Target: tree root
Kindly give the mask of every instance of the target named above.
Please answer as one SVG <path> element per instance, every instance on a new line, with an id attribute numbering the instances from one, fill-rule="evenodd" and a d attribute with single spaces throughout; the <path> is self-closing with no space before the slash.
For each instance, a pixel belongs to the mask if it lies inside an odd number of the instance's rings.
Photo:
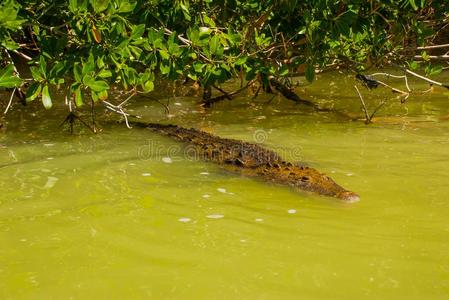
<path id="1" fill-rule="evenodd" d="M 60 128 L 66 123 L 70 124 L 69 125 L 69 130 L 70 134 L 73 134 L 74 132 L 74 125 L 76 120 L 77 120 L 83 125 L 93 132 L 95 134 L 97 133 L 96 126 L 95 128 L 95 123 L 91 126 L 81 119 L 81 117 L 78 112 L 71 111 L 66 117 L 63 122 L 59 125 L 59 129 Z"/>

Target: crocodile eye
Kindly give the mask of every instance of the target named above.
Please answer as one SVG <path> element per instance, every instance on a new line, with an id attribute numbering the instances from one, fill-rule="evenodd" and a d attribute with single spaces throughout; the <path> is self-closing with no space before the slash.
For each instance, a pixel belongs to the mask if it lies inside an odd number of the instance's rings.
<path id="1" fill-rule="evenodd" d="M 302 176 L 300 180 L 304 182 L 306 182 L 310 180 L 311 179 L 307 176 L 303 176 L 303 178 Z"/>

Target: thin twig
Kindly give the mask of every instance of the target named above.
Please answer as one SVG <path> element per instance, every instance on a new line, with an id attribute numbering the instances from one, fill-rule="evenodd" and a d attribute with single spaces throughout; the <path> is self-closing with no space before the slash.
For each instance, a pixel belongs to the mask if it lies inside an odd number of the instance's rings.
<path id="1" fill-rule="evenodd" d="M 385 98 L 384 100 L 382 100 L 380 104 L 375 108 L 370 117 L 369 119 L 370 123 L 375 114 L 387 101 Z"/>
<path id="2" fill-rule="evenodd" d="M 392 87 L 385 83 L 381 81 L 377 80 L 376 80 L 378 83 L 385 87 L 389 88 L 394 92 L 400 93 L 401 94 L 408 95 L 409 93 L 396 88 Z"/>
<path id="3" fill-rule="evenodd" d="M 409 93 L 410 91 L 411 93 L 411 90 L 408 83 L 408 78 L 406 74 L 405 73 L 404 78 L 406 87 Z"/>
<path id="4" fill-rule="evenodd" d="M 28 61 L 31 61 L 32 59 L 32 58 L 25 54 L 16 50 L 13 50 L 14 53 Z"/>
<path id="5" fill-rule="evenodd" d="M 381 81 L 377 80 L 376 81 L 380 84 L 388 88 L 392 89 L 393 92 L 397 92 L 403 94 L 409 94 L 407 93 L 412 91 L 411 90 L 408 84 L 408 80 L 407 75 L 395 75 L 387 73 L 372 73 L 374 74 L 370 74 L 370 76 L 383 76 L 400 79 L 404 79 L 408 92 L 405 92 L 401 90 L 394 88 L 388 85 Z"/>
<path id="6" fill-rule="evenodd" d="M 369 116 L 365 103 L 361 94 L 359 90 L 355 84 L 354 87 L 356 90 L 358 94 L 360 101 L 362 105 L 362 108 L 364 112 L 366 120 L 365 119 L 365 124 L 369 124 L 371 120 L 371 118 Z"/>
<path id="7" fill-rule="evenodd" d="M 16 91 L 16 88 L 14 88 L 7 106 L 3 114 L 6 115 L 11 105 L 14 95 Z"/>
<path id="8" fill-rule="evenodd" d="M 405 72 L 413 76 L 423 80 L 432 84 L 434 84 L 449 89 L 449 85 L 430 79 L 422 75 L 416 73 L 406 68 L 396 64 L 393 65 L 401 69 Z"/>
<path id="9" fill-rule="evenodd" d="M 131 115 L 123 111 L 124 110 L 120 107 L 112 104 L 108 102 L 103 100 L 102 102 L 106 107 L 108 109 L 123 116 L 124 117 L 127 128 L 131 129 L 132 128 L 129 124 L 128 120 L 128 116 L 132 116 Z"/>

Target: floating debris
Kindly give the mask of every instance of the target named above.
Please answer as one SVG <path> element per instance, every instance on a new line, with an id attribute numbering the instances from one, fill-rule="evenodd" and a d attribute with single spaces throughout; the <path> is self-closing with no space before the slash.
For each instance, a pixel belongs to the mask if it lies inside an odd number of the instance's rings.
<path id="1" fill-rule="evenodd" d="M 151 173 L 142 173 L 142 176 L 146 177 L 151 176 Z"/>
<path id="2" fill-rule="evenodd" d="M 210 195 L 209 194 L 205 194 L 201 197 L 206 198 L 210 198 Z"/>
<path id="3" fill-rule="evenodd" d="M 163 157 L 162 160 L 164 163 L 172 163 L 173 162 L 171 158 L 169 157 Z"/>
<path id="4" fill-rule="evenodd" d="M 182 217 L 184 218 L 179 218 L 178 221 L 181 222 L 186 223 L 191 221 L 191 219 L 186 217 Z"/>
<path id="5" fill-rule="evenodd" d="M 53 187 L 54 187 L 54 186 L 59 179 L 56 177 L 49 176 L 47 179 L 47 181 L 43 188 L 45 189 L 49 189 Z"/>
<path id="6" fill-rule="evenodd" d="M 209 173 L 207 172 L 201 172 L 200 175 L 209 175 Z"/>
<path id="7" fill-rule="evenodd" d="M 213 214 L 205 216 L 210 219 L 219 219 L 224 217 L 224 215 L 218 214 Z"/>
<path id="8" fill-rule="evenodd" d="M 298 211 L 295 209 L 289 209 L 288 212 L 290 214 L 294 214 Z"/>
<path id="9" fill-rule="evenodd" d="M 255 221 L 258 222 L 262 222 L 265 221 L 261 218 L 256 218 Z"/>
<path id="10" fill-rule="evenodd" d="M 217 191 L 222 193 L 226 193 L 227 192 L 226 189 L 222 188 L 217 188 Z"/>

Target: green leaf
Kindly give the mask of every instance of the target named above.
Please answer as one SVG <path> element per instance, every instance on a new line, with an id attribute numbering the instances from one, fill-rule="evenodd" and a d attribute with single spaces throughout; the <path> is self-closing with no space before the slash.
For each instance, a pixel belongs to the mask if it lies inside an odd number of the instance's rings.
<path id="1" fill-rule="evenodd" d="M 132 2 L 130 1 L 121 1 L 118 10 L 119 13 L 128 13 L 134 10 L 135 6 L 136 6 L 137 2 L 130 3 Z"/>
<path id="2" fill-rule="evenodd" d="M 103 101 L 107 99 L 108 98 L 108 94 L 107 90 L 105 90 L 103 91 L 98 93 L 98 95 L 99 99 Z"/>
<path id="3" fill-rule="evenodd" d="M 51 70 L 50 69 L 49 76 L 51 78 L 56 80 L 54 81 L 58 81 L 58 79 L 62 79 L 62 77 L 65 67 L 65 61 L 63 61 L 55 64 Z"/>
<path id="4" fill-rule="evenodd" d="M 93 102 L 97 102 L 99 99 L 99 97 L 97 93 L 93 91 L 91 91 L 91 97 L 93 101 Z"/>
<path id="5" fill-rule="evenodd" d="M 26 94 L 26 98 L 27 102 L 30 102 L 34 100 L 41 94 L 42 88 L 41 84 L 39 82 L 35 82 L 28 88 Z"/>
<path id="6" fill-rule="evenodd" d="M 140 38 L 143 34 L 145 30 L 145 24 L 139 24 L 141 25 L 134 26 L 132 30 L 132 32 L 130 38 L 132 39 L 136 39 Z"/>
<path id="7" fill-rule="evenodd" d="M 170 57 L 170 55 L 168 54 L 169 53 L 163 50 L 159 50 L 159 54 L 160 54 L 162 58 L 168 60 Z"/>
<path id="8" fill-rule="evenodd" d="M 52 100 L 50 95 L 49 90 L 47 85 L 45 85 L 42 90 L 42 102 L 43 104 L 46 109 L 50 109 L 52 106 Z"/>
<path id="9" fill-rule="evenodd" d="M 14 75 L 14 68 L 12 64 L 8 64 L 4 69 L 0 70 L 0 87 L 11 88 L 19 86 L 22 84 L 22 79 Z"/>
<path id="10" fill-rule="evenodd" d="M 95 69 L 95 60 L 91 52 L 87 61 L 88 62 L 83 63 L 82 72 L 82 74 L 83 76 L 88 74 L 94 71 Z"/>
<path id="11" fill-rule="evenodd" d="M 47 74 L 46 70 L 47 66 L 46 62 L 43 56 L 41 55 L 39 60 L 39 64 L 40 72 L 43 78 L 47 78 Z"/>
<path id="12" fill-rule="evenodd" d="M 209 44 L 209 48 L 212 55 L 218 54 L 217 53 L 217 51 L 220 45 L 220 42 L 218 36 L 215 35 L 210 39 Z"/>
<path id="13" fill-rule="evenodd" d="M 160 66 L 161 73 L 164 75 L 168 74 L 170 71 L 170 65 L 167 65 L 163 63 L 161 63 Z"/>
<path id="14" fill-rule="evenodd" d="M 75 96 L 74 94 L 75 102 L 76 106 L 79 107 L 83 105 L 83 97 L 82 92 L 80 87 L 78 87 L 75 91 Z"/>
<path id="15" fill-rule="evenodd" d="M 109 1 L 107 0 L 91 0 L 90 2 L 95 11 L 96 12 L 98 13 L 104 11 L 106 9 L 107 9 Z"/>
<path id="16" fill-rule="evenodd" d="M 152 81 L 147 81 L 143 84 L 143 88 L 144 92 L 150 92 L 154 90 L 154 82 Z"/>
<path id="17" fill-rule="evenodd" d="M 188 77 L 194 81 L 197 81 L 198 79 L 198 78 L 196 74 L 189 74 L 191 73 L 187 74 Z"/>
<path id="18" fill-rule="evenodd" d="M 201 63 L 197 62 L 193 64 L 195 72 L 200 73 L 201 73 L 203 68 L 204 68 L 205 65 Z"/>
<path id="19" fill-rule="evenodd" d="M 112 72 L 109 70 L 101 70 L 98 74 L 99 77 L 102 78 L 108 78 L 112 76 Z"/>
<path id="20" fill-rule="evenodd" d="M 314 65 L 308 64 L 305 71 L 305 75 L 306 79 L 310 82 L 314 82 L 313 81 L 315 77 L 315 68 L 312 66 Z"/>
<path id="21" fill-rule="evenodd" d="M 247 59 L 247 56 L 244 56 L 240 57 L 236 60 L 234 64 L 237 66 L 241 65 L 245 63 L 246 63 Z"/>
<path id="22" fill-rule="evenodd" d="M 32 74 L 33 79 L 36 81 L 43 81 L 44 79 L 41 73 L 40 74 L 40 69 L 37 67 L 34 66 L 30 67 L 30 70 Z"/>
<path id="23" fill-rule="evenodd" d="M 80 66 L 78 65 L 80 64 L 75 64 L 73 68 L 74 77 L 77 82 L 81 82 L 82 80 L 82 71 Z"/>
<path id="24" fill-rule="evenodd" d="M 289 72 L 289 70 L 287 66 L 285 65 L 283 65 L 280 69 L 279 71 L 279 75 L 282 76 L 286 76 Z"/>
<path id="25" fill-rule="evenodd" d="M 69 0 L 69 10 L 73 13 L 77 12 L 78 10 L 78 4 L 77 2 L 79 1 L 75 0 Z"/>
<path id="26" fill-rule="evenodd" d="M 419 66 L 419 64 L 415 61 L 413 61 L 409 63 L 409 68 L 412 70 L 417 70 Z"/>
<path id="27" fill-rule="evenodd" d="M 105 81 L 101 80 L 95 80 L 92 76 L 88 75 L 87 75 L 83 77 L 83 83 L 91 89 L 96 92 L 100 92 L 109 89 L 109 85 Z"/>

